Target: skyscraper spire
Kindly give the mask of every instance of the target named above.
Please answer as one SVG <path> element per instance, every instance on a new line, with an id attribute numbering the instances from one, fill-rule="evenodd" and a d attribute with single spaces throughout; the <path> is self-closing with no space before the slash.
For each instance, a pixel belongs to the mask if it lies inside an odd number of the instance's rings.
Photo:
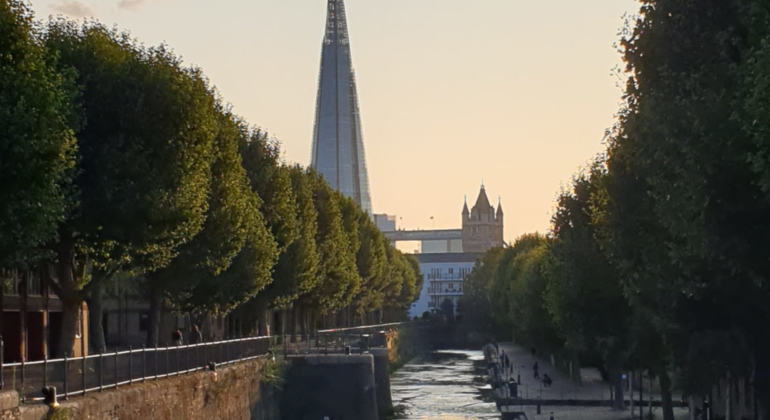
<path id="1" fill-rule="evenodd" d="M 347 196 L 351 197 L 371 215 L 372 209 L 357 92 L 355 75 L 353 70 L 344 4 L 344 0 L 328 0 L 326 29 L 323 42 L 311 162 L 311 166 L 320 172 L 333 187 Z"/>

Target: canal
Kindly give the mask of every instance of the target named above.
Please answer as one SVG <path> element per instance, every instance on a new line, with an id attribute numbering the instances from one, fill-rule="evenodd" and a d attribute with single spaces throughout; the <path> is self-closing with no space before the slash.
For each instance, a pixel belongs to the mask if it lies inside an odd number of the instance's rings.
<path id="1" fill-rule="evenodd" d="M 411 420 L 434 420 L 499 419 L 500 415 L 491 397 L 491 390 L 485 379 L 486 373 L 482 351 L 452 350 L 445 350 L 432 353 L 414 360 L 397 371 L 391 379 L 393 403 L 397 411 L 396 419 Z"/>

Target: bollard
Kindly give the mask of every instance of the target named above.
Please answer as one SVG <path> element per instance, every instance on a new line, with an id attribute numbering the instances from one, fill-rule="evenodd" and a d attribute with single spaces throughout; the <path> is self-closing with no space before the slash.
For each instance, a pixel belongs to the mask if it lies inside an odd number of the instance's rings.
<path id="1" fill-rule="evenodd" d="M 554 420 L 554 415 L 552 411 L 550 414 L 550 420 Z"/>
<path id="2" fill-rule="evenodd" d="M 208 370 L 209 370 L 212 372 L 213 376 L 213 379 L 216 383 L 217 379 L 216 364 L 215 362 L 209 362 L 207 366 Z"/>
<path id="3" fill-rule="evenodd" d="M 537 408 L 537 414 L 540 415 L 541 413 L 541 405 L 540 401 L 538 401 Z"/>
<path id="4" fill-rule="evenodd" d="M 59 404 L 57 398 L 56 388 L 52 386 L 47 386 L 42 388 L 42 393 L 44 397 L 44 404 L 45 404 L 54 409 L 59 408 Z"/>
<path id="5" fill-rule="evenodd" d="M 519 372 L 517 376 L 517 383 L 521 383 L 520 372 Z"/>

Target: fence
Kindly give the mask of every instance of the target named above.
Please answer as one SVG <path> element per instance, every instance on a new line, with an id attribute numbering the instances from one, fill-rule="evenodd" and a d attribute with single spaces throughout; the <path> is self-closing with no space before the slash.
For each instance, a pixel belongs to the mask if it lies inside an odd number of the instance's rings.
<path id="1" fill-rule="evenodd" d="M 271 351 L 275 354 L 326 353 L 342 351 L 347 347 L 358 346 L 362 352 L 369 348 L 371 335 L 384 329 L 396 327 L 401 323 L 375 325 L 318 331 L 313 339 L 290 343 L 286 336 L 263 336 L 177 346 L 135 349 L 90 355 L 85 357 L 50 359 L 30 362 L 12 363 L 2 363 L 3 343 L 0 337 L 0 390 L 8 387 L 18 390 L 21 397 L 27 401 L 43 400 L 42 387 L 56 386 L 58 397 L 63 398 L 114 388 L 135 383 L 192 373 L 204 369 L 211 361 L 218 366 L 264 357 Z"/>

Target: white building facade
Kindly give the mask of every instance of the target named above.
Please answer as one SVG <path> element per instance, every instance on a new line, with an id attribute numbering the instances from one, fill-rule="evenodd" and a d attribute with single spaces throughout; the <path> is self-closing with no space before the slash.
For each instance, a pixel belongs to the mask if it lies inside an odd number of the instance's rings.
<path id="1" fill-rule="evenodd" d="M 439 253 L 419 254 L 413 255 L 418 259 L 423 277 L 423 285 L 418 301 L 413 303 L 409 311 L 409 317 L 421 317 L 424 312 L 433 312 L 439 310 L 442 302 L 446 299 L 451 300 L 456 308 L 459 299 L 463 292 L 464 281 L 471 272 L 479 254 L 475 253 Z"/>

